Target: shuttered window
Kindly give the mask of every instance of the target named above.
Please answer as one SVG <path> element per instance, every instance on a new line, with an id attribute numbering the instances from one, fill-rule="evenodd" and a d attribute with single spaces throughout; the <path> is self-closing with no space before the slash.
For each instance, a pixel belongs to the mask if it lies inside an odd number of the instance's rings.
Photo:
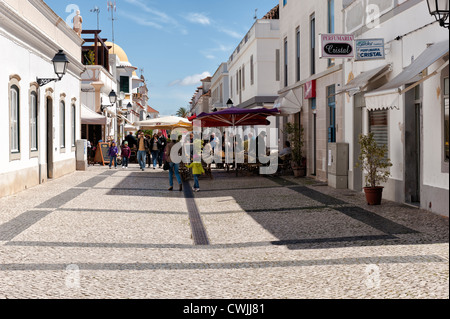
<path id="1" fill-rule="evenodd" d="M 281 66 L 280 51 L 278 48 L 275 52 L 276 66 L 275 74 L 276 79 L 274 80 L 279 81 L 280 81 L 280 70 Z"/>
<path id="2" fill-rule="evenodd" d="M 20 142 L 19 144 L 20 136 L 19 131 L 20 126 L 19 117 L 20 119 L 19 112 L 19 89 L 17 86 L 13 85 L 10 90 L 10 145 L 11 153 L 20 153 Z"/>
<path id="3" fill-rule="evenodd" d="M 65 148 L 65 104 L 62 100 L 60 103 L 60 146 L 62 149 Z"/>
<path id="4" fill-rule="evenodd" d="M 32 92 L 30 98 L 30 140 L 31 146 L 30 144 L 31 151 L 37 151 L 38 149 L 38 138 L 37 117 L 37 96 L 36 92 Z"/>
<path id="5" fill-rule="evenodd" d="M 369 114 L 369 131 L 374 134 L 375 140 L 379 146 L 382 145 L 389 146 L 388 141 L 388 110 L 382 110 L 380 111 L 371 111 Z"/>

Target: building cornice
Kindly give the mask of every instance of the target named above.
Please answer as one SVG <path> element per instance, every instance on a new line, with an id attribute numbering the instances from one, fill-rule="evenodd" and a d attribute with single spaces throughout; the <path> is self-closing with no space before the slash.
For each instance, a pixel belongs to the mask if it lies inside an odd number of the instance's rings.
<path id="1" fill-rule="evenodd" d="M 76 32 L 66 24 L 64 20 L 61 19 L 44 1 L 40 0 L 28 0 L 32 5 L 50 21 L 60 30 L 72 40 L 80 46 L 84 43 L 84 39 L 78 36 Z"/>
<path id="2" fill-rule="evenodd" d="M 50 63 L 56 52 L 62 48 L 57 43 L 22 16 L 4 2 L 0 2 L 0 19 L 2 22 L 0 30 L 0 34 L 8 38 L 15 43 L 34 53 Z M 78 78 L 80 77 L 80 73 L 84 70 L 84 65 L 79 61 L 81 57 L 75 57 L 65 50 L 66 55 L 70 61 L 68 68 Z M 84 40 L 78 37 L 75 32 L 75 36 L 79 39 L 74 39 L 71 35 L 70 39 L 73 39 L 77 45 L 81 46 Z M 55 22 L 54 17 L 49 20 L 57 26 L 64 24 L 67 29 L 67 25 L 61 20 L 58 24 L 59 19 Z M 32 3 L 38 3 L 43 1 L 32 0 L 28 0 Z M 47 17 L 51 14 L 48 12 L 43 16 Z M 44 10 L 46 6 L 50 10 L 44 3 Z M 2 32 L 2 29 L 7 32 Z"/>

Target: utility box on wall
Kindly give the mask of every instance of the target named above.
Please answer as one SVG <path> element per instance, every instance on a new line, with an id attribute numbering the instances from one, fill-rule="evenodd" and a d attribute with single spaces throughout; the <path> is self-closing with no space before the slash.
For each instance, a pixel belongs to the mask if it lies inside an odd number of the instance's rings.
<path id="1" fill-rule="evenodd" d="M 76 170 L 85 171 L 87 167 L 87 140 L 83 139 L 81 140 L 77 140 L 76 143 Z"/>
<path id="2" fill-rule="evenodd" d="M 328 186 L 338 189 L 348 189 L 348 180 L 349 158 L 349 144 L 343 143 L 328 143 Z"/>

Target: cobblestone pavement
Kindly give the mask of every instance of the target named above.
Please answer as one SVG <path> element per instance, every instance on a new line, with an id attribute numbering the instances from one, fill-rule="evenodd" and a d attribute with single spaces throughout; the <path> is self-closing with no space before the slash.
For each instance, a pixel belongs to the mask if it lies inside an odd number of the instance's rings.
<path id="1" fill-rule="evenodd" d="M 183 191 L 168 192 L 168 173 L 158 169 L 141 172 L 136 165 L 125 171 L 95 166 L 0 200 L 0 298 L 76 298 L 229 299 L 414 298 L 449 298 L 449 219 L 400 204 L 386 201 L 379 207 L 366 206 L 363 195 L 347 190 L 336 190 L 307 179 L 288 177 L 239 176 L 221 171 L 214 171 L 214 179 L 200 178 L 201 192 L 193 193 L 186 183 Z"/>

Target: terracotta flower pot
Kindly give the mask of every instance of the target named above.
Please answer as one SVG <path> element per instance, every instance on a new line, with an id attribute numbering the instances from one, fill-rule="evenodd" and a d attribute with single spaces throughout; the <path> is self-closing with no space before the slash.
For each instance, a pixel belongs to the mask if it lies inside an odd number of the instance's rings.
<path id="1" fill-rule="evenodd" d="M 382 194 L 384 187 L 380 187 L 382 186 L 378 187 L 364 187 L 364 191 L 366 196 L 366 198 L 368 205 L 381 205 L 382 198 Z"/>

